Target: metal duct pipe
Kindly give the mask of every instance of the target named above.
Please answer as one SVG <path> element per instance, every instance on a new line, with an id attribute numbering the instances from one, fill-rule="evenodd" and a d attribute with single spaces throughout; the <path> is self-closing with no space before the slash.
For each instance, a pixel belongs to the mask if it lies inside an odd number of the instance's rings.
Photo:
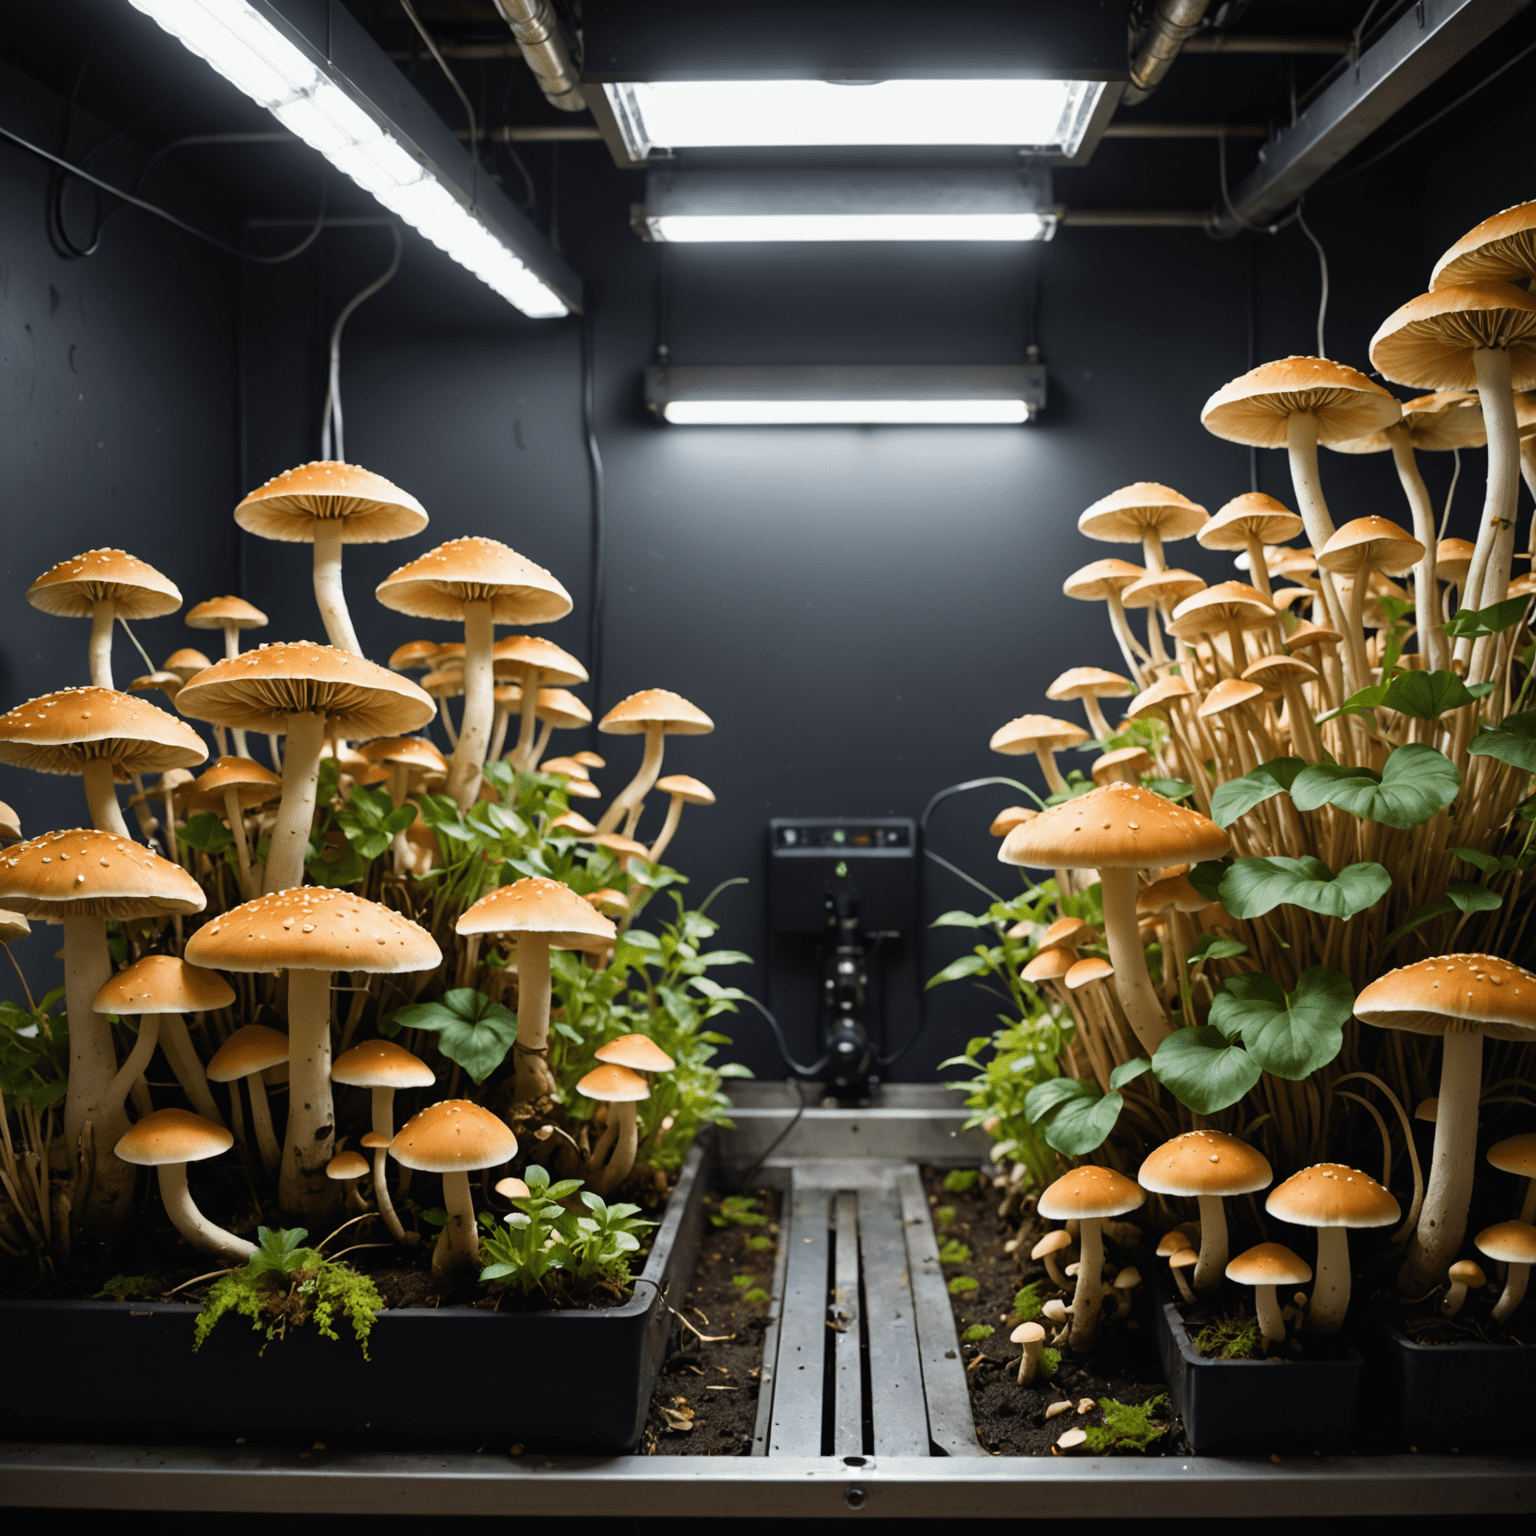
<path id="1" fill-rule="evenodd" d="M 1151 21 L 1139 42 L 1129 65 L 1130 81 L 1122 99 L 1124 104 L 1135 105 L 1147 99 L 1168 72 L 1183 45 L 1204 17 L 1210 0 L 1160 0 Z"/>
<path id="2" fill-rule="evenodd" d="M 559 31 L 550 0 L 495 0 L 496 8 L 513 33 L 525 61 L 535 76 L 546 99 L 559 110 L 573 112 L 585 110 L 586 105 L 578 74 Z"/>

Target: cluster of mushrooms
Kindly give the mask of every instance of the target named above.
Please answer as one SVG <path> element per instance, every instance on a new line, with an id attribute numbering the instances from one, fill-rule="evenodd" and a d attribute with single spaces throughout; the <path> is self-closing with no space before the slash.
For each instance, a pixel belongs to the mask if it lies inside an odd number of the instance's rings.
<path id="1" fill-rule="evenodd" d="M 384 901 L 306 881 L 322 759 L 334 758 L 340 786 L 383 785 L 398 808 L 429 792 L 450 795 L 461 811 L 496 795 L 483 773 L 499 756 L 575 798 L 596 798 L 597 753 L 546 759 L 551 732 L 590 724 L 590 711 L 567 689 L 588 679 L 579 661 L 546 639 L 494 630 L 547 623 L 571 611 L 571 599 L 556 577 L 493 538 L 455 538 L 403 566 L 377 587 L 378 600 L 399 613 L 462 626 L 462 642 L 411 641 L 380 666 L 361 655 L 341 585 L 342 546 L 407 537 L 425 528 L 428 514 L 412 496 L 359 466 L 323 461 L 275 477 L 239 503 L 234 518 L 250 534 L 313 545 L 315 595 L 330 644 L 277 642 L 242 651 L 241 634 L 268 621 L 239 597 L 210 598 L 187 613 L 189 627 L 223 631 L 223 659 L 183 650 L 121 692 L 114 685 L 112 643 L 116 626 L 178 611 L 182 595 L 168 578 L 119 549 L 91 550 L 47 570 L 26 594 L 45 613 L 91 619 L 90 684 L 39 697 L 0 715 L 0 763 L 83 778 L 90 824 L 23 839 L 18 815 L 0 805 L 0 901 L 0 944 L 20 938 L 37 919 L 62 927 L 70 1055 L 66 1094 L 58 1117 L 31 1115 L 0 1143 L 0 1244 L 66 1260 L 72 1239 L 110 1240 L 128 1221 L 137 1166 L 155 1166 L 166 1211 L 191 1244 L 239 1263 L 253 1245 L 206 1219 L 188 1191 L 187 1165 L 239 1147 L 254 1189 L 267 1188 L 285 1222 L 320 1229 L 347 1205 L 373 1211 L 398 1243 L 414 1243 L 391 1200 L 389 1163 L 443 1177 L 449 1220 L 433 1254 L 435 1272 L 456 1277 L 472 1265 L 478 1245 L 467 1175 L 503 1168 L 519 1151 L 513 1127 L 469 1100 L 445 1099 L 394 1125 L 394 1094 L 432 1088 L 434 1069 L 392 1039 L 350 1039 L 363 1013 L 343 996 L 414 978 L 408 1002 L 431 980 L 473 985 L 487 945 L 500 987 L 515 977 L 518 1018 L 509 1118 L 568 1144 L 564 1161 L 602 1193 L 629 1178 L 638 1154 L 637 1106 L 674 1062 L 643 1034 L 596 1044 L 591 1068 L 576 1084 L 557 1085 L 549 1067 L 550 948 L 582 951 L 600 968 L 631 915 L 631 899 L 614 886 L 581 896 L 560 881 L 530 877 L 493 889 L 455 917 L 467 964 L 450 980 L 435 936 L 408 915 L 411 883 L 443 858 L 420 818 L 394 837 Z M 676 833 L 683 804 L 713 804 L 709 788 L 687 775 L 660 776 L 666 736 L 712 731 L 710 717 L 676 694 L 655 688 L 626 698 L 597 723 L 602 732 L 645 737 L 642 766 L 594 822 L 553 808 L 539 834 L 606 849 L 626 886 L 639 886 Z M 226 820 L 237 858 L 237 887 L 176 835 L 189 816 L 210 812 Z M 574 1139 L 548 1121 L 569 1087 L 599 1104 L 593 1135 Z M 369 1091 L 372 1122 L 352 1152 L 339 1128 L 335 1087 Z M 185 1105 L 156 1107 L 147 1074 L 158 1051 Z M 635 837 L 651 790 L 669 795 L 666 818 L 648 844 Z M 129 962 L 114 969 L 107 923 L 124 924 Z M 132 781 L 138 837 L 126 825 L 117 787 Z M 267 1088 L 286 1082 L 286 1122 L 276 1127 Z M 286 1032 L 252 1020 L 262 999 L 287 1022 Z M 138 1025 L 120 1061 L 113 1020 Z M 218 756 L 209 767 L 206 742 L 189 720 L 212 726 Z M 450 750 L 445 755 L 426 730 L 441 715 Z M 265 738 L 266 764 L 249 755 L 252 738 Z M 175 714 L 144 697 L 159 689 Z"/>
<path id="2" fill-rule="evenodd" d="M 1271 1193 L 1266 1210 L 1280 1221 L 1318 1226 L 1317 1283 L 1304 1315 L 1312 1330 L 1337 1328 L 1350 1287 L 1344 1230 L 1399 1221 L 1398 1202 L 1370 1175 L 1319 1159 L 1342 1145 L 1351 1102 L 1371 1111 L 1391 1165 L 1387 1121 L 1341 1082 L 1366 1078 L 1395 1103 L 1415 1182 L 1400 1233 L 1399 1294 L 1456 1311 L 1481 1271 L 1465 1247 L 1477 1159 L 1485 1039 L 1499 1053 L 1497 1081 L 1513 1079 L 1536 1036 L 1536 976 L 1499 957 L 1522 933 L 1521 873 L 1498 855 L 1520 850 L 1524 827 L 1513 816 L 1532 791 L 1531 772 L 1476 749 L 1478 731 L 1526 708 L 1518 669 L 1528 627 L 1447 636 L 1447 618 L 1536 593 L 1536 574 L 1514 575 L 1513 562 L 1536 555 L 1536 522 L 1522 554 L 1515 553 L 1519 480 L 1536 490 L 1536 206 L 1529 202 L 1480 223 L 1436 264 L 1428 292 L 1390 315 L 1371 342 L 1371 363 L 1385 380 L 1434 392 L 1404 402 L 1361 371 L 1320 357 L 1291 357 L 1259 366 L 1218 390 L 1203 407 L 1204 426 L 1229 442 L 1287 450 L 1295 507 L 1250 491 L 1210 514 L 1170 487 L 1138 482 L 1101 499 L 1078 519 L 1089 539 L 1141 546 L 1142 563 L 1099 559 L 1066 579 L 1068 597 L 1105 603 L 1126 673 L 1077 666 L 1053 681 L 1046 697 L 1081 704 L 1086 723 L 1030 713 L 996 731 L 994 751 L 1035 756 L 1051 797 L 1043 809 L 1013 806 L 993 822 L 1003 862 L 1052 872 L 1065 896 L 1101 885 L 1103 934 L 1076 916 L 1018 930 L 1039 949 L 1024 973 L 1074 1025 L 1063 1066 L 1108 1094 L 1114 1071 L 1204 1020 L 1222 978 L 1261 969 L 1288 990 L 1310 965 L 1342 969 L 1358 992 L 1353 1018 L 1394 1033 L 1374 1048 L 1349 1024 L 1339 1060 L 1298 1082 L 1266 1074 L 1231 1113 L 1234 1129 L 1265 1123 L 1264 1141 L 1299 1172 Z M 1140 1185 L 1114 1168 L 1079 1168 L 1041 1195 L 1041 1213 L 1080 1224 L 1070 1342 L 1091 1340 L 1100 1316 L 1098 1247 L 1088 1228 L 1140 1205 L 1144 1191 L 1201 1198 L 1201 1240 L 1171 1234 L 1158 1251 L 1205 1292 L 1225 1275 L 1257 1287 L 1265 1340 L 1283 1336 L 1272 1287 L 1300 1284 L 1310 1266 L 1274 1242 L 1227 1261 L 1214 1198 L 1270 1184 L 1267 1158 L 1164 1096 L 1145 1078 L 1136 1116 L 1123 1116 L 1104 1159 L 1134 1169 L 1150 1128 L 1187 1129 L 1140 1165 Z M 1277 759 L 1352 766 L 1377 779 L 1393 750 L 1414 743 L 1434 748 L 1458 770 L 1456 800 L 1413 827 L 1368 820 L 1330 806 L 1300 810 L 1278 782 L 1240 815 L 1211 819 L 1215 791 Z M 1391 871 L 1391 890 L 1347 921 L 1289 903 L 1241 922 L 1189 881 L 1192 866 L 1228 857 L 1320 861 L 1331 875 L 1367 861 Z M 1375 514 L 1336 524 L 1324 494 L 1318 449 L 1391 455 L 1408 508 L 1407 527 Z M 1440 537 L 1416 454 L 1487 445 L 1489 474 L 1475 543 Z M 1503 1323 L 1520 1303 L 1536 1243 L 1530 1199 L 1516 1216 L 1476 1235 L 1477 1250 L 1509 1269 L 1495 1317 Z M 1473 698 L 1430 719 L 1394 710 L 1361 691 L 1413 670 L 1451 675 Z M 1193 536 L 1204 549 L 1233 552 L 1242 578 L 1212 584 L 1167 562 L 1167 545 Z M 1447 883 L 1468 873 L 1467 848 L 1492 865 L 1497 911 L 1451 911 Z M 1531 1176 L 1536 1136 L 1516 1135 L 1488 1153 L 1494 1168 Z M 1434 1124 L 1434 1152 L 1421 1178 L 1406 1102 Z M 1068 783 L 1056 754 L 1097 748 L 1090 787 Z M 1244 958 L 1187 958 L 1206 937 L 1238 940 Z M 1189 785 L 1176 804 L 1150 787 L 1169 779 Z M 1439 899 L 1449 916 L 1398 926 Z M 1132 722 L 1156 722 L 1126 745 L 1111 740 Z M 1476 934 L 1487 953 L 1439 953 Z M 1215 1138 L 1207 1169 L 1190 1160 L 1201 1138 Z M 1412 1091 L 1435 1081 L 1434 1042 L 1441 1042 L 1437 1096 Z M 1118 728 L 1104 714 L 1113 699 L 1129 699 Z M 1390 954 L 1427 955 L 1386 971 Z M 1155 944 L 1162 964 L 1155 979 L 1146 952 Z"/>

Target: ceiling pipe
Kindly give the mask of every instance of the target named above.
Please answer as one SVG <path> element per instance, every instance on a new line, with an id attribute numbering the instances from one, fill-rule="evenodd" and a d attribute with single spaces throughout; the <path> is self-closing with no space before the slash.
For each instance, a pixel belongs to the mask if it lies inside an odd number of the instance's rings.
<path id="1" fill-rule="evenodd" d="M 1236 35 L 1219 31 L 1210 31 L 1186 40 L 1182 51 L 1191 54 L 1280 55 L 1340 57 L 1350 52 L 1353 43 L 1348 37 Z"/>
<path id="2" fill-rule="evenodd" d="M 558 28 L 558 24 L 549 0 L 495 0 L 496 9 L 512 31 L 525 61 L 536 78 L 546 99 L 559 110 L 573 112 L 585 110 L 586 105 L 578 74 Z"/>
<path id="3" fill-rule="evenodd" d="M 1147 100 L 1168 72 L 1185 42 L 1200 24 L 1208 8 L 1209 0 L 1160 0 L 1151 21 L 1139 41 L 1129 64 L 1130 80 L 1122 100 L 1125 105 L 1134 105 Z"/>

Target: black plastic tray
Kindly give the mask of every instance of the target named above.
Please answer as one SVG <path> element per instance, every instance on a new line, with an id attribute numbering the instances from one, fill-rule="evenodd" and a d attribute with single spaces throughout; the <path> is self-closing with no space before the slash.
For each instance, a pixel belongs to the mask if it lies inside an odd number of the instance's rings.
<path id="1" fill-rule="evenodd" d="M 610 1309 L 517 1313 L 458 1308 L 388 1310 L 376 1318 L 366 1362 L 344 1321 L 334 1342 L 307 1327 L 257 1353 L 264 1340 L 232 1316 L 192 1353 L 194 1308 L 177 1304 L 74 1301 L 0 1301 L 9 1382 L 25 1385 L 0 1395 L 0 1428 L 32 1436 L 102 1440 L 227 1437 L 353 1443 L 480 1446 L 625 1451 L 637 1446 L 671 1331 L 663 1295 L 680 1308 L 696 1262 L 717 1138 L 709 1129 L 693 1144 L 631 1300 Z"/>

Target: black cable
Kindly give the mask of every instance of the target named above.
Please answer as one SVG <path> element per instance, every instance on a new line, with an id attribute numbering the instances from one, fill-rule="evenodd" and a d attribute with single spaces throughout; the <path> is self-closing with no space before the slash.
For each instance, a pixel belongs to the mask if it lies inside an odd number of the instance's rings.
<path id="1" fill-rule="evenodd" d="M 589 309 L 582 319 L 581 330 L 582 404 L 584 431 L 591 476 L 591 551 L 589 575 L 590 601 L 588 655 L 588 667 L 594 704 L 600 704 L 602 699 L 601 684 L 606 542 L 605 513 L 605 479 L 603 462 L 595 430 L 593 318 Z M 595 745 L 595 722 L 589 729 L 589 747 Z"/>
<path id="2" fill-rule="evenodd" d="M 471 207 L 478 206 L 479 134 L 477 116 L 468 96 L 409 0 L 400 0 L 400 4 L 466 111 L 469 126 L 472 180 Z"/>
<path id="3" fill-rule="evenodd" d="M 762 1003 L 748 994 L 743 998 L 757 1009 L 767 1021 L 774 1036 L 776 1045 L 783 1062 L 790 1071 L 802 1077 L 813 1080 L 826 1066 L 830 1058 L 830 1052 L 824 1054 L 820 1060 L 808 1067 L 797 1062 L 790 1054 L 781 1027 L 774 1014 Z"/>
<path id="4" fill-rule="evenodd" d="M 1246 371 L 1250 372 L 1257 367 L 1258 319 L 1259 313 L 1257 268 L 1259 247 L 1257 241 L 1248 241 L 1246 273 L 1247 285 L 1247 356 Z M 1250 444 L 1248 448 L 1250 491 L 1257 494 L 1260 490 L 1259 467 L 1259 453 L 1256 445 Z"/>
<path id="5" fill-rule="evenodd" d="M 798 1105 L 789 1123 L 752 1165 L 748 1167 L 742 1177 L 743 1186 L 749 1181 L 778 1147 L 790 1136 L 802 1118 L 808 1105 L 800 1083 L 790 1078 L 789 1083 L 794 1087 L 798 1101 Z"/>

